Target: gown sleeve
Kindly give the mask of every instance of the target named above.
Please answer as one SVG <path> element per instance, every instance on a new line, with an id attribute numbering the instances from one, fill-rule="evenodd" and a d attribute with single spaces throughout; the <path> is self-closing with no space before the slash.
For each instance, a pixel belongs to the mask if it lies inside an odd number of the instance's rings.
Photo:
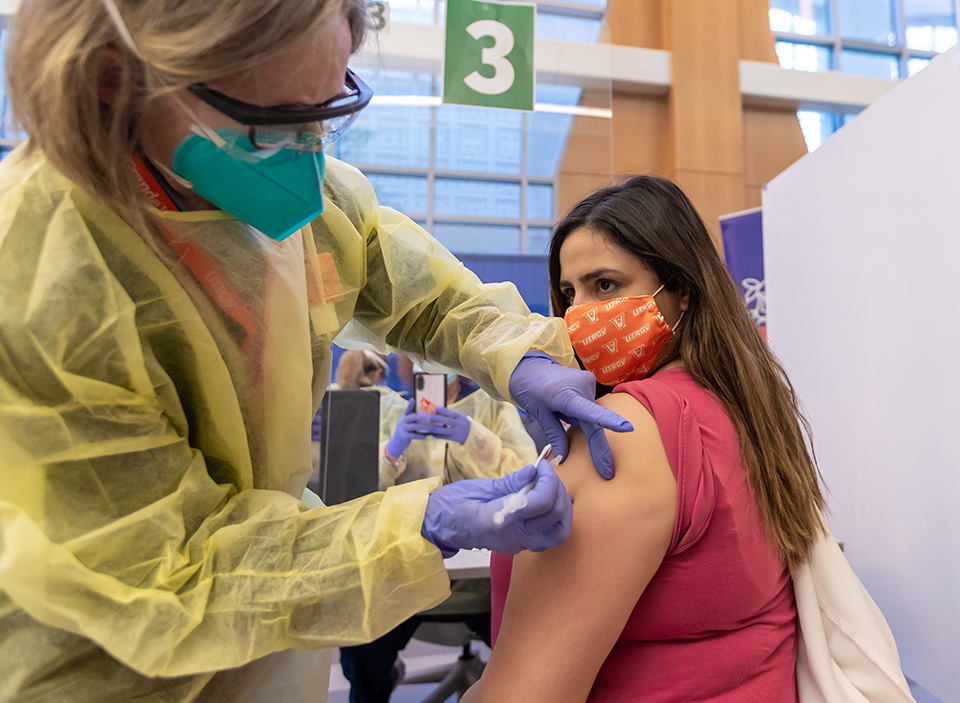
<path id="1" fill-rule="evenodd" d="M 484 284 L 425 230 L 402 214 L 378 204 L 373 189 L 361 173 L 341 163 L 333 169 L 327 183 L 336 193 L 342 209 L 362 212 L 366 238 L 366 280 L 358 298 L 354 316 L 337 338 L 338 345 L 347 347 L 372 346 L 383 351 L 395 351 L 463 373 L 496 399 L 511 400 L 508 388 L 510 376 L 523 354 L 532 349 L 546 352 L 562 364 L 575 368 L 574 354 L 562 319 L 532 314 L 512 283 Z"/>

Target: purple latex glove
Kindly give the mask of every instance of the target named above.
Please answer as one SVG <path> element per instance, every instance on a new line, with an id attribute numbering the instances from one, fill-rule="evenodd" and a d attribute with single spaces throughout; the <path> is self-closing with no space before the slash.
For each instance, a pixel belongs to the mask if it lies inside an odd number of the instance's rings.
<path id="1" fill-rule="evenodd" d="M 469 435 L 471 427 L 470 419 L 461 413 L 445 407 L 439 407 L 436 414 L 428 416 L 432 419 L 432 426 L 431 435 L 439 439 L 455 442 L 461 445 L 465 443 Z"/>
<path id="2" fill-rule="evenodd" d="M 430 495 L 421 532 L 426 539 L 439 547 L 445 558 L 451 556 L 460 549 L 484 548 L 506 554 L 515 554 L 522 550 L 543 551 L 566 541 L 571 527 L 573 504 L 557 474 L 547 461 L 540 461 L 536 467 L 529 465 L 518 471 L 498 479 L 473 479 L 457 481 L 439 488 Z M 536 478 L 536 484 L 528 494 L 526 506 L 506 515 L 502 524 L 495 524 L 494 514 L 503 507 L 504 497 L 519 490 Z"/>
<path id="3" fill-rule="evenodd" d="M 581 428 L 587 440 L 595 469 L 603 478 L 610 479 L 614 474 L 612 456 L 603 429 L 621 432 L 633 431 L 633 426 L 618 414 L 595 403 L 596 379 L 591 373 L 561 366 L 555 359 L 542 352 L 530 351 L 524 355 L 510 377 L 509 390 L 515 401 L 540 424 L 556 456 L 566 457 L 568 450 L 567 437 L 560 420 Z"/>
<path id="4" fill-rule="evenodd" d="M 386 452 L 392 457 L 397 458 L 401 456 L 414 439 L 424 439 L 428 434 L 429 424 L 426 420 L 433 416 L 413 412 L 415 400 L 411 399 L 386 446 Z"/>

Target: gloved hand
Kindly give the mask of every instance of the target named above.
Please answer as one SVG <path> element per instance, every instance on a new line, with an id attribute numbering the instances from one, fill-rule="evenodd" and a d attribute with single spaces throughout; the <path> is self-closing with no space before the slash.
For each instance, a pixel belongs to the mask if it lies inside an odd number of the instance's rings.
<path id="1" fill-rule="evenodd" d="M 485 548 L 505 554 L 515 554 L 522 550 L 543 551 L 566 541 L 570 531 L 573 504 L 557 474 L 547 461 L 540 461 L 536 467 L 529 465 L 518 471 L 495 480 L 481 478 L 458 481 L 441 487 L 430 495 L 421 532 L 426 539 L 440 548 L 445 558 L 453 555 L 460 549 Z M 494 522 L 494 514 L 503 507 L 503 497 L 516 492 L 536 478 L 536 485 L 527 495 L 527 506 L 505 516 L 501 525 Z"/>
<path id="2" fill-rule="evenodd" d="M 509 383 L 509 391 L 518 404 L 538 421 L 552 447 L 555 456 L 566 457 L 568 450 L 567 437 L 560 420 L 581 428 L 588 442 L 592 461 L 597 471 L 603 478 L 610 479 L 614 474 L 612 456 L 604 432 L 604 428 L 620 432 L 632 432 L 633 426 L 619 415 L 596 404 L 596 380 L 592 373 L 566 368 L 544 352 L 530 351 L 524 355 L 512 374 Z"/>
<path id="3" fill-rule="evenodd" d="M 414 439 L 423 439 L 427 434 L 426 430 L 428 423 L 425 419 L 433 416 L 413 412 L 415 400 L 411 399 L 395 429 L 393 434 L 387 442 L 385 449 L 391 457 L 399 458 Z"/>
<path id="4" fill-rule="evenodd" d="M 462 445 L 467 441 L 471 428 L 471 423 L 468 417 L 454 410 L 438 406 L 436 415 L 431 415 L 433 428 L 429 433 L 436 438 L 455 442 Z"/>

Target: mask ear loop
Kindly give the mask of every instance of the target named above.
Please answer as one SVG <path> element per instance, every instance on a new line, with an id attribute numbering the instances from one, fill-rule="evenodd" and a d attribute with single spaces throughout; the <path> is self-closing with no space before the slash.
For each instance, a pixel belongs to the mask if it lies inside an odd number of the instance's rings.
<path id="1" fill-rule="evenodd" d="M 681 322 L 684 316 L 686 311 L 683 310 L 677 321 L 674 326 L 670 328 L 672 333 L 675 333 Z M 658 294 L 664 289 L 666 284 L 664 283 L 649 297 L 654 297 Z"/>
<path id="2" fill-rule="evenodd" d="M 123 42 L 144 64 L 148 63 L 141 53 L 128 28 L 117 5 L 115 0 L 103 0 L 104 7 L 113 24 Z M 182 186 L 192 190 L 194 186 L 190 182 L 180 177 L 162 163 L 156 162 L 155 165 L 168 176 Z M 179 97 L 174 96 L 182 108 L 196 121 L 196 117 L 182 101 Z"/>
<path id="3" fill-rule="evenodd" d="M 103 0 L 104 7 L 111 19 L 122 40 L 133 53 L 139 58 L 146 63 L 120 13 L 119 9 L 114 0 Z"/>
<path id="4" fill-rule="evenodd" d="M 679 326 L 684 316 L 686 311 L 684 310 L 685 311 L 681 311 L 681 315 L 679 317 L 677 321 L 671 329 L 671 333 L 675 333 Z"/>

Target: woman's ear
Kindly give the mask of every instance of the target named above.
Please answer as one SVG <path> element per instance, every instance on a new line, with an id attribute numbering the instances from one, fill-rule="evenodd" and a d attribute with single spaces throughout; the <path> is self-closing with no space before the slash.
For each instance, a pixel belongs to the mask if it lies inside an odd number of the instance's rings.
<path id="1" fill-rule="evenodd" d="M 123 53 L 113 46 L 105 46 L 100 53 L 98 65 L 98 97 L 102 103 L 112 106 L 118 96 L 123 75 Z"/>
<path id="2" fill-rule="evenodd" d="M 690 287 L 687 285 L 683 285 L 678 292 L 677 298 L 681 312 L 685 312 L 689 307 Z"/>

